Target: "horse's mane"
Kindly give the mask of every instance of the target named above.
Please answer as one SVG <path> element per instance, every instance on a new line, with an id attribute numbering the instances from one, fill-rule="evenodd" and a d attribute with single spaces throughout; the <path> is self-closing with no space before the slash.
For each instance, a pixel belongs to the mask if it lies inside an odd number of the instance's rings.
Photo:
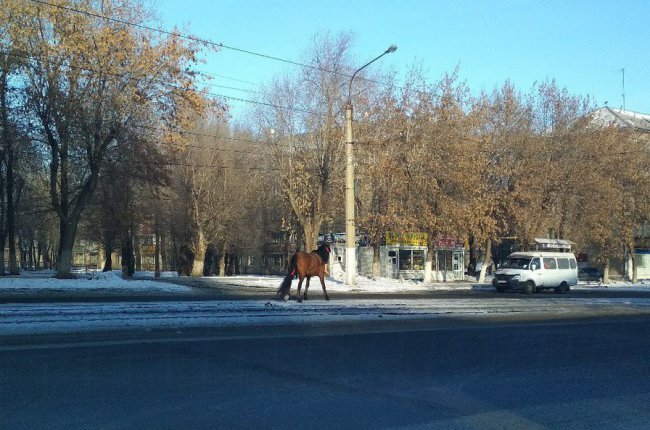
<path id="1" fill-rule="evenodd" d="M 322 261 L 327 264 L 329 261 L 330 252 L 330 248 L 328 244 L 327 243 L 323 243 L 314 251 L 313 252 L 319 255 Z"/>

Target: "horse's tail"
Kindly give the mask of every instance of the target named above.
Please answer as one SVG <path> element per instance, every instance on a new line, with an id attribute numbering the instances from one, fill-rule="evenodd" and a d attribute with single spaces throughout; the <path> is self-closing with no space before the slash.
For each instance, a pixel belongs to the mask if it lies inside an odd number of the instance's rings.
<path id="1" fill-rule="evenodd" d="M 296 271 L 295 253 L 291 258 L 288 273 L 283 280 L 281 284 L 276 293 L 276 297 L 283 298 L 289 295 L 292 281 L 295 275 Z"/>

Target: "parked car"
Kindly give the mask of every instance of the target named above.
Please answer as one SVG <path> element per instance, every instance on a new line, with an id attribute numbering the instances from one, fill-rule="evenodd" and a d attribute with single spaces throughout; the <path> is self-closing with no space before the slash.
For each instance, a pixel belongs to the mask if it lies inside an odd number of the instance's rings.
<path id="1" fill-rule="evenodd" d="M 592 267 L 588 267 L 579 269 L 578 274 L 578 279 L 582 281 L 602 281 L 602 274 L 599 269 Z"/>

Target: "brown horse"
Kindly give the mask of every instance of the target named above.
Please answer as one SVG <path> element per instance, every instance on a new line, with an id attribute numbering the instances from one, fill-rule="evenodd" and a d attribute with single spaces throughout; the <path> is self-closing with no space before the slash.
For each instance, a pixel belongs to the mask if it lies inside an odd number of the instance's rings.
<path id="1" fill-rule="evenodd" d="M 315 250 L 310 253 L 299 251 L 294 254 L 291 258 L 289 268 L 289 272 L 285 277 L 281 285 L 277 291 L 276 295 L 288 301 L 290 295 L 290 289 L 293 278 L 297 274 L 299 278 L 297 301 L 307 300 L 307 296 L 310 279 L 313 275 L 319 277 L 326 301 L 329 299 L 324 281 L 325 265 L 328 263 L 331 250 L 328 244 L 324 243 Z M 304 297 L 301 297 L 301 289 L 302 283 L 305 278 L 307 279 L 305 286 Z"/>

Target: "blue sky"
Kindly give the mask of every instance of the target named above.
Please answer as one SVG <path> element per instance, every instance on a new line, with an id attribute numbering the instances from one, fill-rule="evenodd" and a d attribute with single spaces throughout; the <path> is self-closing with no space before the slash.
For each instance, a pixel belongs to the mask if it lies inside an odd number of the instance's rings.
<path id="1" fill-rule="evenodd" d="M 621 68 L 625 68 L 625 108 L 650 114 L 650 0 L 591 1 L 575 0 L 506 1 L 362 0 L 302 0 L 151 0 L 166 30 L 175 26 L 196 36 L 235 47 L 299 62 L 316 33 L 352 32 L 354 38 L 353 55 L 360 65 L 380 54 L 391 44 L 397 44 L 398 50 L 372 66 L 405 71 L 416 62 L 420 62 L 433 81 L 459 64 L 460 75 L 474 92 L 489 91 L 509 78 L 522 92 L 527 92 L 535 81 L 553 79 L 572 93 L 592 96 L 598 106 L 623 107 Z M 203 69 L 216 76 L 213 84 L 249 90 L 278 74 L 297 67 L 282 63 L 224 49 L 207 57 Z M 246 99 L 252 98 L 251 94 L 243 91 L 214 87 L 211 92 Z M 235 115 L 245 110 L 247 103 L 232 101 Z"/>

